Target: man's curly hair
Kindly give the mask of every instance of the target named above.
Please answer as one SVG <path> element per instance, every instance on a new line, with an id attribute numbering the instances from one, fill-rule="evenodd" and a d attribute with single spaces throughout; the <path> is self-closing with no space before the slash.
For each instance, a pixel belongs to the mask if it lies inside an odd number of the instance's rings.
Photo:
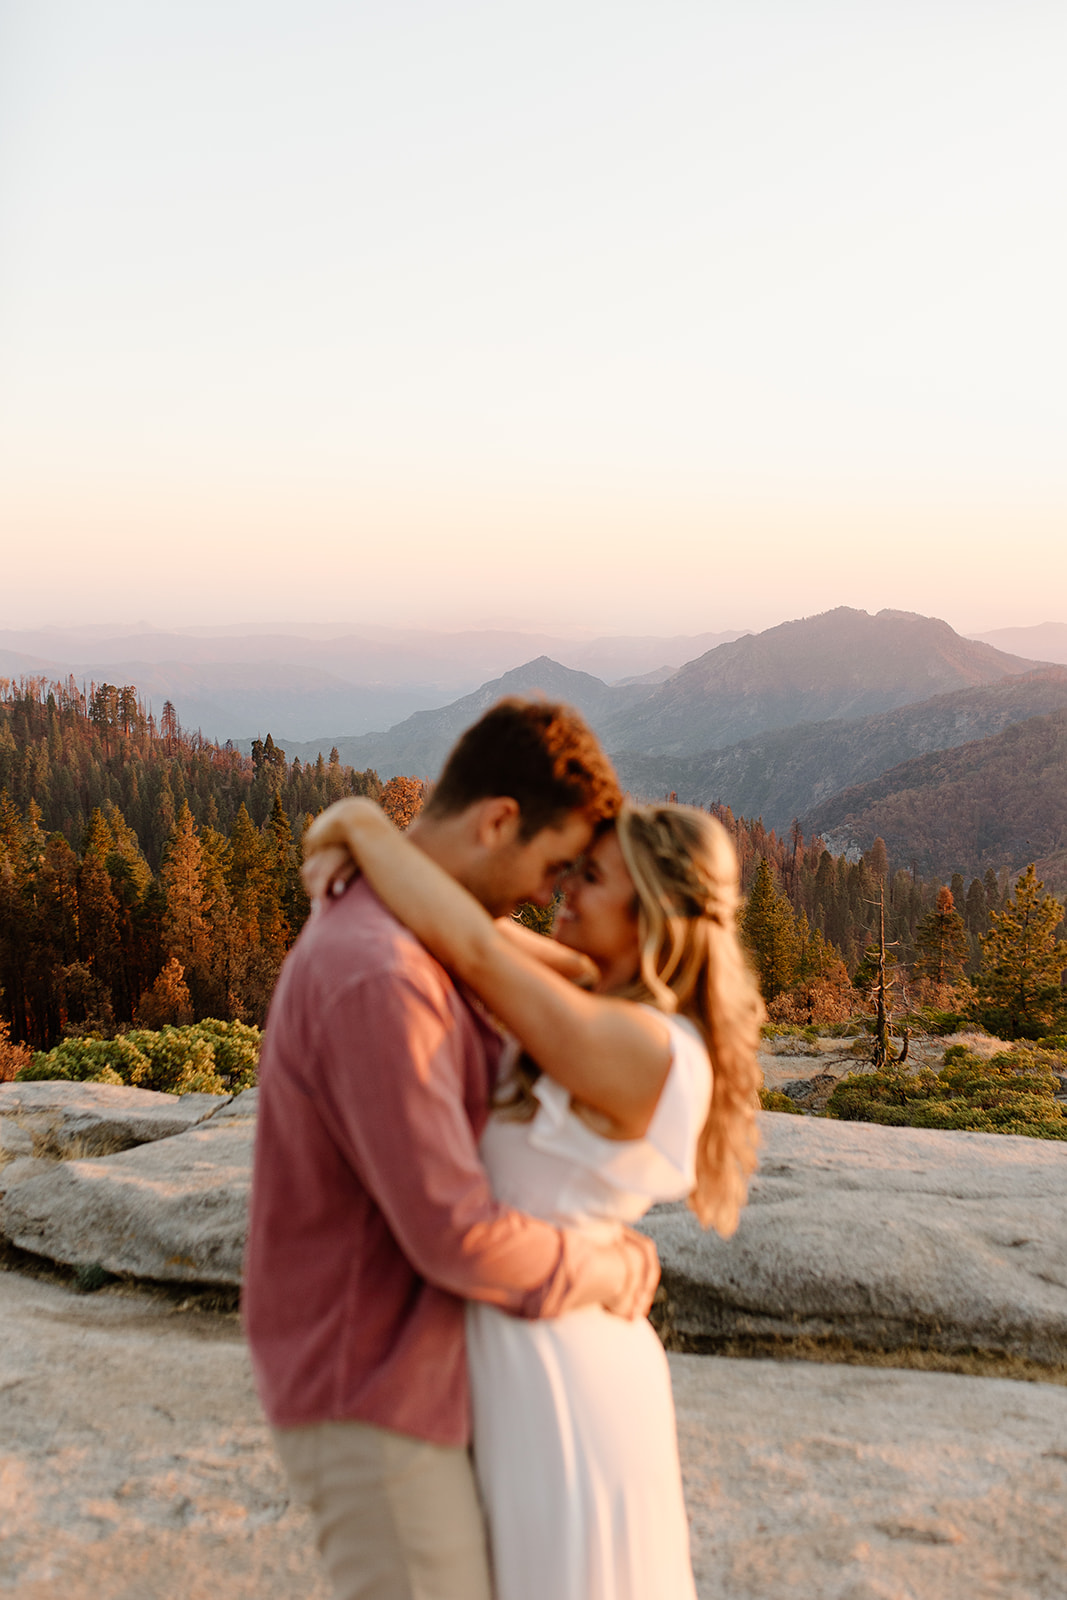
<path id="1" fill-rule="evenodd" d="M 556 826 L 573 811 L 584 812 L 595 825 L 615 818 L 623 801 L 616 774 L 596 738 L 580 715 L 566 704 L 510 696 L 497 702 L 461 736 L 448 758 L 427 807 L 427 814 L 442 816 L 456 814 L 479 800 L 505 795 L 517 801 L 521 816 L 521 838 L 528 839 L 547 826 Z"/>

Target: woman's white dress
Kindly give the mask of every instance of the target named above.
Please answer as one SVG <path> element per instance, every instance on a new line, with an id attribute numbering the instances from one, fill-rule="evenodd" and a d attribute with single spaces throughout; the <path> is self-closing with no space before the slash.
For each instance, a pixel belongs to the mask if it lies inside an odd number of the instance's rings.
<path id="1" fill-rule="evenodd" d="M 466 1313 L 473 1406 L 475 1466 L 489 1526 L 497 1600 L 695 1600 L 668 1365 L 659 1340 L 647 1320 L 628 1322 L 595 1307 L 537 1323 L 514 1318 L 473 1302 Z M 641 1216 L 652 1203 L 686 1197 L 693 1188 L 695 1148 L 711 1100 L 711 1068 L 698 1031 L 684 1020 L 668 1016 L 673 1061 L 651 1125 L 643 1139 L 618 1143 L 597 1135 L 571 1111 L 567 1091 L 543 1076 L 534 1087 L 540 1105 L 532 1122 L 492 1115 L 480 1151 L 499 1200 L 558 1224 L 610 1234 Z"/>

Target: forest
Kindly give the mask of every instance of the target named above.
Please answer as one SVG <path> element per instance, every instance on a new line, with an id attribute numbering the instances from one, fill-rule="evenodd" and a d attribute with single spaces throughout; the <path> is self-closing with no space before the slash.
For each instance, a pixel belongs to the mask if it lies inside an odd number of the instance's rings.
<path id="1" fill-rule="evenodd" d="M 132 687 L 0 680 L 0 1011 L 13 1041 L 47 1049 L 70 1030 L 107 1031 L 132 1023 L 187 1022 L 205 1017 L 261 1022 L 282 960 L 310 909 L 299 878 L 300 841 L 310 818 L 335 799 L 356 794 L 376 798 L 402 827 L 422 802 L 422 784 L 400 778 L 383 785 L 373 772 L 357 772 L 336 759 L 288 763 L 269 735 L 249 756 L 182 730 L 168 701 L 157 724 Z"/>
<path id="2" fill-rule="evenodd" d="M 427 788 L 415 777 L 380 778 L 341 763 L 335 751 L 313 763 L 290 762 L 269 735 L 247 755 L 182 729 L 169 701 L 156 724 L 133 686 L 89 685 L 0 679 L 0 1033 L 14 1046 L 47 1051 L 66 1035 L 192 1024 L 205 1018 L 261 1024 L 281 963 L 310 910 L 299 877 L 302 835 L 313 815 L 342 795 L 369 795 L 403 828 L 422 806 Z M 872 980 L 871 952 L 884 914 L 886 948 L 898 1008 L 937 1003 L 947 1013 L 969 1001 L 971 980 L 982 973 L 983 941 L 1012 904 L 1006 873 L 938 883 L 892 862 L 880 838 L 859 861 L 833 855 L 796 825 L 784 835 L 713 805 L 736 842 L 747 900 L 742 924 L 773 1018 L 794 1023 L 837 1022 L 868 1003 Z"/>

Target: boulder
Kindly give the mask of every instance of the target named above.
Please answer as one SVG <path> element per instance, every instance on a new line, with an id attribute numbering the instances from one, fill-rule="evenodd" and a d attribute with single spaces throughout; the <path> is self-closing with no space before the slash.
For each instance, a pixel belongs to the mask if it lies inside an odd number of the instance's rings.
<path id="1" fill-rule="evenodd" d="M 151 1279 L 237 1286 L 240 1280 L 253 1146 L 255 1091 L 249 1091 L 220 1107 L 216 1115 L 185 1131 L 103 1158 L 60 1162 L 42 1170 L 26 1171 L 23 1163 L 17 1163 L 18 1182 L 9 1183 L 0 1198 L 0 1232 L 19 1248 L 71 1266 L 99 1265 L 109 1272 Z"/>
<path id="2" fill-rule="evenodd" d="M 127 1086 L 63 1081 L 34 1081 L 0 1083 L 0 1164 L 16 1157 L 32 1155 L 65 1159 L 102 1156 L 179 1134 L 216 1113 L 230 1101 L 211 1094 L 168 1095 Z"/>
<path id="3" fill-rule="evenodd" d="M 763 1113 L 761 1164 L 737 1233 L 729 1242 L 703 1231 L 684 1204 L 657 1208 L 644 1222 L 662 1255 L 665 1328 L 681 1349 L 712 1349 L 740 1339 L 839 1339 L 867 1349 L 898 1349 L 912 1345 L 949 1352 L 980 1351 L 1054 1365 L 1067 1364 L 1067 1143 L 1011 1136 L 905 1129 Z"/>

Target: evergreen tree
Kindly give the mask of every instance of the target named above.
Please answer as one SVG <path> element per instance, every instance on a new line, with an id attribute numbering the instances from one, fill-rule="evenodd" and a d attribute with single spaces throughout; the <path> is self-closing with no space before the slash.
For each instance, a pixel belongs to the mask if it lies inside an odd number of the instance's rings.
<path id="1" fill-rule="evenodd" d="M 209 962 L 209 937 L 204 905 L 204 873 L 203 852 L 197 828 L 187 801 L 183 802 L 166 848 L 160 875 L 166 906 L 162 926 L 163 945 L 168 958 L 175 960 L 193 979 L 206 974 Z"/>
<path id="2" fill-rule="evenodd" d="M 80 1001 L 85 1020 L 110 1025 L 115 1019 L 115 1004 L 122 977 L 119 934 L 120 912 L 106 864 L 113 842 L 100 810 L 94 810 L 91 816 L 87 839 L 77 879 L 78 956 L 85 975 Z"/>
<path id="3" fill-rule="evenodd" d="M 916 979 L 926 980 L 941 990 L 959 983 L 970 952 L 970 945 L 964 920 L 956 910 L 952 889 L 942 886 L 938 893 L 936 907 L 919 922 L 915 937 L 917 956 L 913 969 Z"/>
<path id="4" fill-rule="evenodd" d="M 204 890 L 203 906 L 206 921 L 209 953 L 206 974 L 198 987 L 201 1015 L 230 1019 L 241 1010 L 240 996 L 247 950 L 236 925 L 228 880 L 230 848 L 228 840 L 214 828 L 204 828 L 201 836 Z"/>
<path id="5" fill-rule="evenodd" d="M 870 848 L 863 857 L 863 862 L 875 883 L 884 884 L 888 876 L 889 866 L 887 849 L 883 838 L 880 836 L 875 838 Z"/>
<path id="6" fill-rule="evenodd" d="M 389 780 L 383 788 L 379 803 L 398 829 L 405 830 L 421 811 L 424 798 L 424 786 L 420 780 L 412 777 L 396 776 Z"/>
<path id="7" fill-rule="evenodd" d="M 799 945 L 796 924 L 789 902 L 777 886 L 772 866 L 766 857 L 761 857 L 741 920 L 742 937 L 752 956 L 761 992 L 765 1001 L 770 1002 L 793 985 L 796 974 Z"/>
<path id="8" fill-rule="evenodd" d="M 977 980 L 983 1024 L 1008 1038 L 1037 1037 L 1052 1031 L 1064 1015 L 1064 997 L 1060 979 L 1067 968 L 1067 943 L 1056 939 L 1056 931 L 1064 915 L 1064 906 L 1045 892 L 1032 862 L 1016 882 L 1014 899 L 1008 896 L 1000 910 L 991 913 L 991 930 L 982 940 L 982 963 Z"/>

